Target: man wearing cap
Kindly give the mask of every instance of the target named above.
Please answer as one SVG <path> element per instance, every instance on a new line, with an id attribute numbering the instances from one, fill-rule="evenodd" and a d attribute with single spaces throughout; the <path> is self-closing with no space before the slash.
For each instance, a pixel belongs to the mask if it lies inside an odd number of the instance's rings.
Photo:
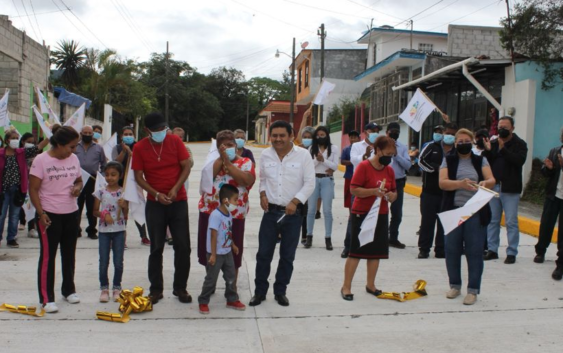
<path id="1" fill-rule="evenodd" d="M 396 122 L 392 122 L 387 127 L 387 136 L 395 140 L 396 144 L 397 154 L 393 157 L 391 165 L 395 173 L 397 193 L 397 198 L 391 205 L 391 219 L 389 229 L 389 246 L 404 250 L 405 245 L 398 240 L 399 233 L 399 229 L 402 219 L 404 189 L 406 182 L 406 174 L 411 166 L 411 161 L 408 152 L 408 147 L 402 143 L 398 141 L 400 133 L 400 125 Z"/>
<path id="2" fill-rule="evenodd" d="M 344 207 L 351 210 L 351 208 L 353 197 L 350 192 L 350 184 L 353 174 L 354 170 L 354 166 L 351 161 L 351 149 L 354 144 L 360 142 L 360 137 L 358 132 L 352 129 L 348 134 L 350 145 L 344 148 L 341 155 L 341 164 L 345 166 L 346 170 L 344 174 L 345 183 L 344 188 Z M 350 246 L 351 228 L 351 220 L 349 215 L 347 230 L 345 239 L 344 244 L 344 249 L 341 255 L 342 258 L 347 258 Z"/>
<path id="3" fill-rule="evenodd" d="M 173 295 L 177 296 L 182 303 L 190 303 L 192 298 L 187 291 L 187 284 L 190 268 L 190 254 L 191 250 L 188 229 L 187 193 L 183 185 L 190 173 L 189 154 L 178 136 L 171 134 L 167 134 L 168 127 L 163 116 L 158 113 L 150 113 L 144 118 L 145 132 L 150 136 L 143 139 L 136 144 L 133 151 L 132 168 L 134 172 L 136 182 L 147 192 L 146 217 L 147 228 L 151 242 L 148 271 L 149 279 L 151 283 L 149 297 L 154 305 L 163 297 L 163 276 L 162 272 L 163 252 L 167 228 L 170 229 L 174 245 L 174 265 L 175 269 L 173 287 Z"/>
<path id="4" fill-rule="evenodd" d="M 381 130 L 381 127 L 376 124 L 372 122 L 365 125 L 364 129 L 366 134 L 366 138 L 362 141 L 353 144 L 350 153 L 350 160 L 354 168 L 361 162 L 366 159 L 370 157 L 373 153 L 373 145 Z"/>

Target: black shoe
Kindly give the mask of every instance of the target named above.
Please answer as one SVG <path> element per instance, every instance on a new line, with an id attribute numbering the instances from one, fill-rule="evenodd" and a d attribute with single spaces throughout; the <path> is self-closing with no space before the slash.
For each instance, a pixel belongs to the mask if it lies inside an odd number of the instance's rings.
<path id="1" fill-rule="evenodd" d="M 257 306 L 261 304 L 261 302 L 266 300 L 266 296 L 264 295 L 255 294 L 251 299 L 249 303 L 249 306 Z"/>
<path id="2" fill-rule="evenodd" d="M 418 259 L 425 259 L 429 258 L 429 252 L 428 252 L 421 250 L 420 250 L 418 255 Z"/>
<path id="3" fill-rule="evenodd" d="M 348 301 L 352 301 L 354 299 L 354 295 L 352 294 L 344 294 L 341 288 L 341 295 L 344 300 Z"/>
<path id="4" fill-rule="evenodd" d="M 442 252 L 438 251 L 440 252 L 435 252 L 435 258 L 443 259 L 447 256 L 445 256 L 445 252 L 441 251 Z"/>
<path id="5" fill-rule="evenodd" d="M 365 288 L 367 293 L 371 294 L 377 297 L 378 296 L 382 294 L 382 291 L 378 289 L 375 289 L 375 291 L 370 290 L 367 286 Z"/>
<path id="6" fill-rule="evenodd" d="M 163 295 L 162 292 L 151 292 L 148 296 L 148 297 L 152 304 L 157 304 L 161 298 L 162 299 L 163 299 Z"/>
<path id="7" fill-rule="evenodd" d="M 179 301 L 183 303 L 190 303 L 192 302 L 192 298 L 190 294 L 185 290 L 174 290 L 173 293 L 173 295 L 178 297 Z"/>
<path id="8" fill-rule="evenodd" d="M 284 295 L 275 295 L 275 300 L 277 301 L 279 305 L 284 306 L 289 306 L 289 302 L 288 298 Z"/>
<path id="9" fill-rule="evenodd" d="M 516 261 L 516 256 L 512 255 L 507 255 L 507 256 L 504 262 L 506 264 L 514 264 Z"/>
<path id="10" fill-rule="evenodd" d="M 405 249 L 406 245 L 397 240 L 390 240 L 389 242 L 389 246 L 392 247 L 399 249 Z"/>
<path id="11" fill-rule="evenodd" d="M 302 236 L 301 239 L 301 244 L 305 245 L 304 244 L 306 243 L 307 237 L 306 236 Z"/>
<path id="12" fill-rule="evenodd" d="M 499 259 L 498 254 L 495 252 L 489 250 L 484 256 L 484 259 L 485 261 Z"/>
<path id="13" fill-rule="evenodd" d="M 93 240 L 97 240 L 98 238 L 99 237 L 95 234 L 90 234 L 92 235 L 88 235 L 88 238 Z"/>
<path id="14" fill-rule="evenodd" d="M 321 218 L 321 214 L 320 211 L 317 211 L 315 215 L 315 219 L 320 219 Z"/>
<path id="15" fill-rule="evenodd" d="M 311 248 L 312 244 L 312 242 L 313 236 L 311 235 L 307 235 L 306 243 L 304 245 L 305 248 Z"/>
<path id="16" fill-rule="evenodd" d="M 8 240 L 7 242 L 7 246 L 11 248 L 19 248 L 19 245 L 15 239 L 13 240 Z"/>
<path id="17" fill-rule="evenodd" d="M 325 238 L 325 242 L 326 250 L 332 251 L 333 250 L 332 241 L 331 243 L 331 238 Z"/>
<path id="18" fill-rule="evenodd" d="M 349 249 L 345 248 L 344 248 L 341 254 L 341 258 L 347 258 L 349 254 Z"/>
<path id="19" fill-rule="evenodd" d="M 559 266 L 553 271 L 552 276 L 552 278 L 555 280 L 562 280 L 563 276 L 563 267 L 559 267 Z"/>
<path id="20" fill-rule="evenodd" d="M 536 255 L 534 258 L 534 263 L 544 263 L 545 259 L 545 256 L 543 255 Z"/>

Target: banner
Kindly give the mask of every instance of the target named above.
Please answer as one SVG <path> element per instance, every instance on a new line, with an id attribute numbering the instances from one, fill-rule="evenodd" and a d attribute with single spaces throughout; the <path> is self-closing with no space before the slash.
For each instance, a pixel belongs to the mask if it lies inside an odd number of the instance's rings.
<path id="1" fill-rule="evenodd" d="M 9 120 L 8 113 L 8 107 L 9 91 L 10 90 L 6 89 L 5 93 L 1 99 L 0 100 L 0 127 L 4 127 L 6 128 L 10 126 L 11 125 Z"/>
<path id="2" fill-rule="evenodd" d="M 83 183 L 83 185 L 82 189 L 84 188 L 86 184 L 92 176 L 87 172 L 83 169 L 81 167 L 81 175 Z"/>
<path id="3" fill-rule="evenodd" d="M 85 113 L 85 103 L 83 103 L 80 107 L 71 117 L 71 118 L 64 123 L 64 126 L 70 126 L 74 128 L 78 133 L 80 133 L 84 125 Z"/>
<path id="4" fill-rule="evenodd" d="M 313 103 L 313 104 L 318 105 L 323 105 L 325 102 L 330 93 L 332 92 L 336 85 L 325 80 L 323 80 L 323 81 L 320 88 L 318 93 L 317 94 Z"/>
<path id="5" fill-rule="evenodd" d="M 418 88 L 416 92 L 412 98 L 409 102 L 406 108 L 399 116 L 406 123 L 413 129 L 418 132 L 419 132 L 423 124 L 427 118 L 433 111 L 437 109 L 433 102 L 429 100 L 427 96 Z"/>
<path id="6" fill-rule="evenodd" d="M 474 196 L 466 202 L 464 206 L 460 208 L 440 213 L 438 215 L 444 229 L 445 236 L 455 229 L 476 213 L 490 201 L 495 195 L 494 193 L 481 188 L 480 188 Z"/>
<path id="7" fill-rule="evenodd" d="M 47 125 L 43 117 L 35 105 L 32 108 L 34 112 L 34 114 L 40 126 L 43 133 L 47 138 L 51 138 L 52 134 L 53 135 L 51 130 Z"/>
<path id="8" fill-rule="evenodd" d="M 102 146 L 107 160 L 111 161 L 113 160 L 112 156 L 112 152 L 114 148 L 118 145 L 117 133 L 114 133 L 109 140 L 105 142 Z"/>
<path id="9" fill-rule="evenodd" d="M 39 107 L 41 114 L 49 114 L 49 104 L 47 100 L 39 88 L 40 87 L 35 87 L 35 91 L 39 105 Z"/>

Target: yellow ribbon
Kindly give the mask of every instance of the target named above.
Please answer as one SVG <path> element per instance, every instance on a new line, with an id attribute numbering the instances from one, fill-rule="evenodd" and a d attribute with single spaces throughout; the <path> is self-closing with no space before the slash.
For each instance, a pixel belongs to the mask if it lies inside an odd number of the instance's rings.
<path id="1" fill-rule="evenodd" d="M 120 313 L 114 313 L 98 311 L 96 313 L 96 317 L 101 320 L 115 322 L 125 323 L 130 321 L 129 315 L 132 313 L 139 313 L 148 311 L 152 311 L 152 303 L 148 297 L 143 297 L 143 288 L 139 287 L 134 287 L 133 291 L 127 290 L 122 290 L 118 299 L 120 304 L 119 309 Z"/>
<path id="2" fill-rule="evenodd" d="M 427 282 L 423 280 L 418 280 L 413 287 L 414 292 L 405 292 L 401 293 L 395 292 L 383 292 L 376 298 L 383 299 L 388 299 L 395 300 L 401 302 L 421 298 L 428 295 L 425 289 Z"/>
<path id="3" fill-rule="evenodd" d="M 17 306 L 12 305 L 4 303 L 0 307 L 0 311 L 5 311 L 27 315 L 35 317 L 43 317 L 45 313 L 44 309 L 43 308 L 38 312 L 37 313 L 37 308 L 34 306 L 29 306 L 29 307 L 21 305 Z"/>

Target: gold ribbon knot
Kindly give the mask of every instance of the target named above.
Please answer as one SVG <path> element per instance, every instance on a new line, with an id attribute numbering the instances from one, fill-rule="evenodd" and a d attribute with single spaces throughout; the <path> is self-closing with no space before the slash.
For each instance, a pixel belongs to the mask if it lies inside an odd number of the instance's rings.
<path id="1" fill-rule="evenodd" d="M 383 299 L 388 299 L 395 300 L 401 302 L 421 298 L 428 295 L 425 289 L 427 282 L 423 280 L 418 280 L 413 286 L 413 292 L 405 292 L 401 293 L 395 292 L 383 292 L 376 298 Z"/>
<path id="2" fill-rule="evenodd" d="M 29 307 L 21 305 L 17 306 L 12 305 L 4 303 L 5 304 L 0 305 L 0 311 L 5 311 L 27 315 L 35 317 L 43 317 L 45 313 L 44 309 L 43 308 L 38 312 L 36 307 L 34 306 L 29 306 Z"/>
<path id="3" fill-rule="evenodd" d="M 143 288 L 134 286 L 133 291 L 127 290 L 122 290 L 118 299 L 120 304 L 119 309 L 120 313 L 115 313 L 96 311 L 96 317 L 101 320 L 115 322 L 125 323 L 130 321 L 130 313 L 139 313 L 148 311 L 152 311 L 152 303 L 148 297 L 143 297 Z"/>

